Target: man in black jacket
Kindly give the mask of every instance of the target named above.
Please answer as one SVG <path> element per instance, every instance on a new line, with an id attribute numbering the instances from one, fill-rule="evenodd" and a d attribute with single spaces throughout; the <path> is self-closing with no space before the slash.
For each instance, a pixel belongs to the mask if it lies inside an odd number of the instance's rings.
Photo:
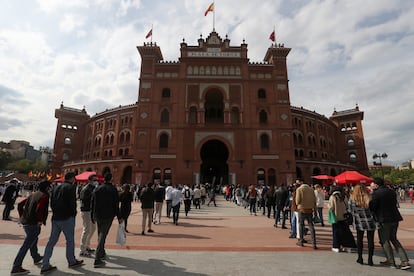
<path id="1" fill-rule="evenodd" d="M 372 199 L 369 205 L 370 209 L 373 212 L 375 220 L 380 223 L 379 236 L 387 260 L 380 263 L 383 265 L 392 267 L 396 267 L 393 251 L 390 243 L 392 243 L 399 255 L 401 262 L 400 268 L 404 270 L 411 268 L 406 252 L 397 238 L 398 225 L 403 219 L 397 207 L 397 198 L 396 193 L 385 185 L 383 179 L 379 178 L 375 178 L 374 181 L 379 187 L 372 194 Z"/>
<path id="2" fill-rule="evenodd" d="M 13 208 L 14 208 L 14 204 L 17 197 L 18 191 L 17 185 L 17 181 L 13 179 L 5 189 L 2 199 L 5 205 L 3 212 L 3 220 L 11 220 L 10 217 L 10 213 Z"/>
<path id="3" fill-rule="evenodd" d="M 102 260 L 106 257 L 105 248 L 105 241 L 115 216 L 118 218 L 119 224 L 123 221 L 120 215 L 119 206 L 119 197 L 118 192 L 114 185 L 111 183 L 112 177 L 112 173 L 106 173 L 104 177 L 105 182 L 97 187 L 94 191 L 92 196 L 91 209 L 92 222 L 97 223 L 98 235 L 98 244 L 96 249 L 94 265 L 95 268 L 101 267 L 105 265 L 105 262 Z"/>
<path id="4" fill-rule="evenodd" d="M 142 213 L 142 230 L 141 234 L 145 236 L 145 225 L 147 222 L 148 226 L 148 232 L 150 233 L 154 232 L 151 227 L 152 223 L 154 206 L 155 197 L 153 187 L 153 183 L 149 182 L 147 186 L 142 189 L 140 197 Z"/>
<path id="5" fill-rule="evenodd" d="M 50 265 L 50 259 L 52 255 L 54 246 L 55 246 L 59 239 L 61 232 L 63 232 L 66 240 L 66 257 L 69 268 L 73 268 L 83 264 L 83 260 L 76 260 L 74 252 L 74 240 L 75 218 L 77 213 L 76 196 L 75 173 L 71 172 L 65 174 L 65 179 L 63 183 L 55 187 L 52 192 L 51 198 L 52 220 L 51 218 L 52 226 L 50 237 L 45 249 L 44 257 L 41 270 L 41 275 L 57 269 L 55 266 Z"/>

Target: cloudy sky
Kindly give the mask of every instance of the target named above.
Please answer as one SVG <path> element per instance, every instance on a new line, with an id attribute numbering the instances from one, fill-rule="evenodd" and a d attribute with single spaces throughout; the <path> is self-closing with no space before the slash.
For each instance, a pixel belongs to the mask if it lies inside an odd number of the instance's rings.
<path id="1" fill-rule="evenodd" d="M 84 107 L 91 115 L 109 108 L 136 102 L 139 82 L 140 58 L 135 46 L 145 43 L 145 36 L 153 25 L 153 39 L 161 48 L 165 61 L 178 61 L 180 41 L 184 38 L 189 45 L 196 45 L 200 34 L 205 38 L 212 30 L 212 12 L 204 17 L 204 12 L 213 0 L 176 0 L 172 1 L 152 0 L 41 0 L 12 1 L 0 0 L 0 141 L 19 139 L 29 141 L 36 149 L 40 146 L 52 146 L 57 123 L 53 112 L 63 100 L 64 105 L 80 109 Z M 262 61 L 271 42 L 269 36 L 275 25 L 277 42 L 293 49 L 288 57 L 291 103 L 330 117 L 334 108 L 341 110 L 354 108 L 356 103 L 365 113 L 363 124 L 369 163 L 374 153 L 386 152 L 390 158 L 384 163 L 397 164 L 414 158 L 414 23 L 414 6 L 412 0 L 353 0 L 345 1 L 323 0 L 215 0 L 216 31 L 223 37 L 227 34 L 234 46 L 240 45 L 244 39 L 248 46 L 250 62 Z"/>

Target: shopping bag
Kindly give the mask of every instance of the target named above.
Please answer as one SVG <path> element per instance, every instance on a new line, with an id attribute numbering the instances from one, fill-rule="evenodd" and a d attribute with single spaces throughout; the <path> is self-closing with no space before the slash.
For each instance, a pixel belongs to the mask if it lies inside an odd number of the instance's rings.
<path id="1" fill-rule="evenodd" d="M 328 215 L 328 223 L 333 224 L 337 222 L 336 216 L 334 212 L 334 210 L 330 209 L 329 208 Z"/>
<path id="2" fill-rule="evenodd" d="M 125 245 L 126 241 L 125 223 L 123 222 L 121 223 L 119 223 L 116 238 L 116 243 L 122 246 Z"/>

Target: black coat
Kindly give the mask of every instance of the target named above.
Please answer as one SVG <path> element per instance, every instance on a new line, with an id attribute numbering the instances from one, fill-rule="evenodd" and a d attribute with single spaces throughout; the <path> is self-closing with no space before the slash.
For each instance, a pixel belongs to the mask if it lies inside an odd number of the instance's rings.
<path id="1" fill-rule="evenodd" d="M 397 207 L 397 200 L 396 193 L 385 185 L 382 185 L 376 190 L 372 193 L 372 199 L 369 205 L 370 209 L 373 214 L 376 221 L 382 223 L 389 223 L 396 222 L 404 220 L 403 219 Z"/>
<path id="2" fill-rule="evenodd" d="M 17 189 L 16 185 L 12 184 L 10 184 L 5 188 L 4 193 L 2 199 L 2 201 L 8 204 L 14 204 L 16 197 L 18 189 Z"/>

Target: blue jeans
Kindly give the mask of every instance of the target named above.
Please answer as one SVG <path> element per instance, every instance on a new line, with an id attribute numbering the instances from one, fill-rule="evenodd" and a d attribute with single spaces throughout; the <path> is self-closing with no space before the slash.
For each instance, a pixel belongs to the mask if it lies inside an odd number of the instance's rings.
<path id="1" fill-rule="evenodd" d="M 62 231 L 64 235 L 66 240 L 66 258 L 69 265 L 75 263 L 76 259 L 74 253 L 74 235 L 75 221 L 75 217 L 71 217 L 64 220 L 52 220 L 52 225 L 50 237 L 45 249 L 44 257 L 42 265 L 42 269 L 47 269 L 50 265 L 50 259 L 52 255 L 54 247 L 58 241 Z"/>
<path id="2" fill-rule="evenodd" d="M 318 216 L 321 222 L 321 225 L 324 226 L 323 213 L 323 207 L 317 207 Z"/>
<path id="3" fill-rule="evenodd" d="M 305 221 L 306 219 L 310 230 L 311 238 L 313 245 L 316 245 L 316 238 L 313 220 L 313 214 L 311 213 L 305 213 L 299 212 L 299 219 L 298 217 L 299 229 L 300 241 L 303 241 L 304 239 Z"/>
<path id="4" fill-rule="evenodd" d="M 178 205 L 172 206 L 173 212 L 173 223 L 176 224 L 178 223 L 179 215 L 180 207 L 180 203 L 176 204 Z"/>
<path id="5" fill-rule="evenodd" d="M 249 198 L 250 213 L 255 213 L 256 215 L 256 198 Z"/>
<path id="6" fill-rule="evenodd" d="M 294 211 L 291 211 L 291 236 L 296 237 L 297 235 L 297 219 L 296 215 Z"/>
<path id="7" fill-rule="evenodd" d="M 382 223 L 380 228 L 378 232 L 379 232 L 380 240 L 382 244 L 385 255 L 387 259 L 390 263 L 395 263 L 393 252 L 392 248 L 390 243 L 392 243 L 394 246 L 398 254 L 401 261 L 402 262 L 406 262 L 408 261 L 408 257 L 406 253 L 406 252 L 397 238 L 398 222 L 395 222 L 391 223 Z"/>
<path id="8" fill-rule="evenodd" d="M 41 257 L 39 253 L 38 254 L 38 249 L 37 244 L 39 235 L 41 230 L 41 226 L 37 225 L 23 225 L 24 230 L 26 234 L 25 240 L 24 241 L 18 252 L 13 264 L 13 269 L 22 266 L 22 263 L 26 255 L 28 250 L 30 250 L 31 255 L 34 261 L 37 261 Z"/>
<path id="9" fill-rule="evenodd" d="M 277 225 L 281 218 L 282 220 L 282 227 L 285 227 L 286 213 L 284 210 L 284 206 L 283 205 L 279 205 L 277 206 L 276 207 L 276 212 L 275 223 L 276 227 Z M 282 219 L 281 216 L 281 212 L 282 214 Z"/>

